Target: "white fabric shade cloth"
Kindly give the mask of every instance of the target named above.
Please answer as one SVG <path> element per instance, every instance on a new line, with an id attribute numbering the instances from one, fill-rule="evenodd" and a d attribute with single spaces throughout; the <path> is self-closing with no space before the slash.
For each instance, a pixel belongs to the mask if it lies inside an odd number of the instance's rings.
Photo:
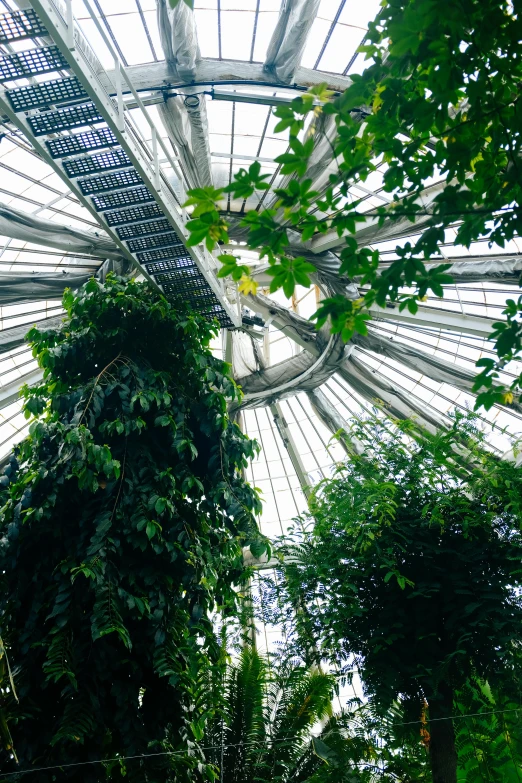
<path id="1" fill-rule="evenodd" d="M 159 134 L 170 146 L 189 187 L 225 186 L 239 169 L 258 159 L 272 187 L 268 193 L 256 193 L 245 201 L 223 198 L 222 209 L 231 223 L 230 240 L 259 283 L 258 296 L 242 297 L 245 314 L 260 317 L 215 342 L 214 351 L 232 361 L 235 375 L 244 390 L 241 419 L 246 432 L 259 440 L 263 450 L 250 469 L 251 481 L 263 489 L 265 503 L 261 526 L 268 535 L 285 529 L 306 502 L 303 487 L 328 475 L 337 461 L 360 447 L 349 435 L 350 422 L 375 408 L 380 415 L 413 419 L 429 431 L 448 425 L 450 411 L 473 409 L 475 398 L 472 392 L 476 359 L 493 356 L 489 325 L 500 319 L 506 299 L 518 297 L 522 260 L 518 238 L 499 249 L 477 241 L 468 250 L 454 244 L 455 230 L 449 229 L 439 255 L 428 263 L 448 263 L 455 284 L 446 287 L 444 300 L 429 298 L 420 320 L 391 308 L 378 312 L 366 335 L 355 335 L 346 346 L 325 327 L 319 335 L 310 319 L 321 297 L 333 291 L 355 299 L 360 296 L 358 282 L 339 277 L 339 237 L 326 235 L 302 244 L 296 232 L 289 229 L 289 255 L 303 256 L 316 267 L 312 292 L 298 287 L 293 300 L 269 292 L 271 278 L 264 263 L 244 248 L 245 230 L 240 221 L 246 209 L 274 206 L 274 189 L 287 183 L 274 159 L 287 149 L 287 136 L 273 132 L 277 121 L 268 102 L 289 100 L 310 85 L 322 82 L 341 90 L 364 65 L 363 56 L 356 54 L 369 21 L 379 9 L 378 0 L 356 5 L 336 0 L 225 0 L 196 0 L 194 14 L 182 0 L 172 9 L 167 0 L 99 0 L 97 18 L 144 98 Z M 65 287 L 78 287 L 92 275 L 112 269 L 128 274 L 118 249 L 55 172 L 31 150 L 25 138 L 8 123 L 2 121 L 0 145 L 0 459 L 27 430 L 16 389 L 39 373 L 23 338 L 32 323 L 55 326 L 62 318 L 60 300 Z M 428 218 L 384 223 L 381 227 L 373 217 L 356 232 L 359 245 L 379 248 L 384 265 L 393 262 L 397 242 L 415 238 Z M 478 412 L 495 452 L 508 455 L 522 424 L 520 404 Z M 320 117 L 305 131 L 315 137 L 315 147 L 308 173 L 315 189 L 324 190 L 334 165 L 331 142 L 335 131 L 331 121 Z M 100 64 L 100 83 L 114 84 L 114 61 L 82 0 L 73 0 L 73 11 Z M 390 199 L 383 189 L 380 167 L 365 183 L 353 183 L 352 193 L 370 213 Z M 427 210 L 441 185 L 433 181 L 422 195 Z M 503 369 L 502 380 L 509 382 L 521 368 L 517 362 Z M 3 0 L 1 11 L 18 6 L 15 0 Z"/>

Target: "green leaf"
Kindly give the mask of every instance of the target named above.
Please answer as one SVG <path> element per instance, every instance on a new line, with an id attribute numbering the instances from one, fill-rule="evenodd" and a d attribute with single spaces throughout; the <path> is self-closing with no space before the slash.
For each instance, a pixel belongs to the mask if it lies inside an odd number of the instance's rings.
<path id="1" fill-rule="evenodd" d="M 165 509 L 167 504 L 167 500 L 164 498 L 158 498 L 158 499 L 155 504 L 155 510 L 158 515 L 161 515 Z"/>
<path id="2" fill-rule="evenodd" d="M 261 558 L 267 551 L 267 544 L 261 540 L 256 541 L 252 541 L 249 545 L 250 551 L 253 557 L 257 559 Z"/>
<path id="3" fill-rule="evenodd" d="M 158 532 L 158 528 L 155 522 L 153 521 L 148 521 L 146 525 L 146 534 L 150 541 L 157 533 Z"/>

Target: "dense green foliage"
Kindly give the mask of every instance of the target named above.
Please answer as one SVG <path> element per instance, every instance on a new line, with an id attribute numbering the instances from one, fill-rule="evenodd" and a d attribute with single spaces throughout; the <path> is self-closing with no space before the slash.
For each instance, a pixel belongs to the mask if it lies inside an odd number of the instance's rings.
<path id="1" fill-rule="evenodd" d="M 205 744 L 214 750 L 210 757 L 226 783 L 339 783 L 418 783 L 431 781 L 426 705 L 420 705 L 414 721 L 405 714 L 404 706 L 394 703 L 387 711 L 377 710 L 371 702 L 362 704 L 355 698 L 342 711 L 332 714 L 337 698 L 330 700 L 335 690 L 335 677 L 306 668 L 296 660 L 274 657 L 268 660 L 247 645 L 228 667 L 225 677 L 214 678 L 215 699 L 222 698 L 222 711 L 207 728 Z M 455 720 L 455 730 L 458 753 L 458 781 L 473 783 L 488 780 L 492 783 L 516 783 L 522 773 L 522 728 L 520 724 L 520 700 L 512 696 L 493 695 L 489 687 L 474 683 L 455 695 L 455 714 L 474 716 Z M 315 723 L 321 716 L 323 725 L 320 733 L 309 734 Z"/>
<path id="2" fill-rule="evenodd" d="M 317 654 L 335 662 L 342 671 L 357 665 L 368 697 L 376 707 L 386 710 L 399 698 L 415 720 L 425 699 L 429 703 L 430 727 L 432 753 L 439 740 L 444 747 L 454 742 L 450 722 L 438 720 L 455 714 L 456 692 L 485 681 L 504 692 L 518 692 L 522 660 L 520 654 L 522 531 L 522 470 L 488 455 L 472 444 L 473 424 L 456 421 L 452 431 L 410 442 L 397 427 L 389 428 L 377 420 L 354 426 L 354 435 L 366 446 L 363 456 L 351 458 L 331 479 L 324 479 L 312 499 L 307 532 L 296 529 L 294 542 L 284 543 L 281 551 L 285 564 L 276 594 L 297 630 L 296 646 L 311 661 Z M 442 728 L 449 733 L 440 738 Z"/>
<path id="3" fill-rule="evenodd" d="M 467 783 L 482 783 L 485 779 L 495 783 L 516 783 L 522 778 L 522 726 L 520 721 L 521 707 L 520 690 L 512 685 L 504 690 L 497 690 L 493 692 L 489 686 L 479 683 L 472 685 L 468 684 L 457 696 L 455 715 L 471 715 L 471 717 L 455 719 L 455 729 L 459 763 L 459 773 L 458 780 Z"/>
<path id="4" fill-rule="evenodd" d="M 43 382 L 25 391 L 25 414 L 36 416 L 28 436 L 16 449 L 0 482 L 3 495 L 0 522 L 0 633 L 9 656 L 19 702 L 3 681 L 3 705 L 21 769 L 182 749 L 183 754 L 149 759 L 144 772 L 139 760 L 83 767 L 78 780 L 96 781 L 127 774 L 130 779 L 157 781 L 197 779 L 199 774 L 212 773 L 198 747 L 210 711 L 204 684 L 208 667 L 219 666 L 221 653 L 208 613 L 236 611 L 233 585 L 242 579 L 242 544 L 260 541 L 253 515 L 260 510 L 260 501 L 241 473 L 257 448 L 228 417 L 226 398 L 234 399 L 239 393 L 224 363 L 213 356 L 207 345 L 216 328 L 195 315 L 177 310 L 147 284 L 109 277 L 103 286 L 92 280 L 77 294 L 63 295 L 67 316 L 60 330 L 30 332 L 34 354 L 44 371 Z M 15 769 L 7 752 L 0 750 L 2 771 Z M 60 774 L 60 780 L 79 777 L 74 769 Z M 34 774 L 31 780 L 48 781 L 53 774 Z"/>
<path id="5" fill-rule="evenodd" d="M 332 716 L 332 699 L 335 689 L 335 678 L 316 669 L 310 670 L 297 660 L 280 657 L 265 658 L 247 644 L 238 659 L 230 664 L 223 680 L 216 680 L 214 686 L 223 699 L 222 713 L 210 725 L 206 737 L 209 745 L 215 748 L 213 758 L 223 780 L 229 783 L 371 783 L 379 762 L 375 735 L 368 721 L 356 721 L 354 712 Z M 320 720 L 323 724 L 320 732 L 316 729 Z"/>
<path id="6" fill-rule="evenodd" d="M 273 290 L 280 288 L 290 297 L 296 284 L 308 285 L 313 266 L 304 259 L 290 256 L 287 227 L 299 230 L 304 241 L 324 232 L 336 233 L 345 240 L 340 249 L 341 273 L 367 286 L 361 300 L 353 301 L 340 295 L 324 300 L 317 314 L 319 325 L 330 315 L 333 329 L 348 339 L 356 330 L 365 334 L 368 305 L 396 301 L 414 313 L 427 293 L 443 296 L 443 285 L 451 281 L 445 263 L 426 266 L 425 261 L 439 256 L 446 228 L 456 226 L 456 244 L 469 248 L 477 239 L 502 248 L 522 229 L 520 169 L 522 114 L 520 103 L 522 21 L 518 0 L 461 0 L 441 6 L 437 0 L 386 0 L 375 22 L 371 24 L 364 49 L 372 62 L 362 75 L 353 74 L 353 85 L 336 98 L 321 85 L 274 111 L 280 121 L 275 130 L 289 133 L 289 150 L 277 158 L 282 174 L 292 176 L 287 186 L 274 190 L 278 200 L 271 209 L 247 210 L 242 223 L 248 227 L 247 243 L 269 262 Z M 269 187 L 257 161 L 248 171 L 241 170 L 225 190 L 199 189 L 190 192 L 194 219 L 188 224 L 194 243 L 205 241 L 209 247 L 227 239 L 228 220 L 219 213 L 219 201 L 224 191 L 239 199 Z M 498 369 L 522 350 L 522 298 L 509 301 L 505 321 L 499 322 L 494 332 L 498 361 L 480 359 L 482 370 L 476 384 L 479 405 L 509 400 L 522 384 L 520 376 L 509 390 L 497 387 Z M 338 130 L 332 149 L 339 168 L 322 190 L 314 190 L 306 172 L 315 144 L 313 133 L 302 134 L 310 117 L 312 122 L 335 121 Z M 396 261 L 379 266 L 379 250 L 357 246 L 357 230 L 374 221 L 412 221 L 410 233 L 419 235 L 412 244 L 405 240 L 396 246 Z M 391 203 L 366 212 L 358 199 L 347 198 L 352 183 L 365 180 L 380 166 L 384 174 L 384 190 L 391 195 Z M 249 291 L 248 268 L 237 257 L 222 255 L 223 273 L 243 282 Z M 426 187 L 441 179 L 441 187 L 420 195 Z"/>
<path id="7" fill-rule="evenodd" d="M 311 780 L 313 771 L 324 763 L 311 750 L 310 730 L 317 721 L 328 716 L 331 711 L 331 700 L 333 693 L 333 682 L 331 676 L 318 672 L 312 672 L 294 662 L 269 662 L 248 645 L 242 651 L 238 660 L 229 666 L 223 681 L 216 682 L 216 691 L 223 696 L 223 712 L 210 727 L 206 738 L 209 745 L 214 746 L 213 761 L 220 769 L 223 780 L 229 783 L 285 783 Z"/>
<path id="8" fill-rule="evenodd" d="M 457 782 L 462 783 L 516 783 L 522 778 L 522 726 L 520 720 L 521 708 L 520 693 L 493 691 L 488 685 L 477 682 L 467 684 L 463 690 L 455 694 L 454 711 L 454 725 L 457 756 Z M 384 713 L 371 702 L 354 706 L 340 719 L 346 726 L 342 733 L 349 743 L 340 747 L 341 753 L 349 748 L 355 751 L 349 760 L 357 763 L 357 783 L 427 783 L 432 781 L 429 759 L 430 734 L 427 704 L 423 704 L 414 718 L 407 714 L 411 705 L 395 704 Z"/>

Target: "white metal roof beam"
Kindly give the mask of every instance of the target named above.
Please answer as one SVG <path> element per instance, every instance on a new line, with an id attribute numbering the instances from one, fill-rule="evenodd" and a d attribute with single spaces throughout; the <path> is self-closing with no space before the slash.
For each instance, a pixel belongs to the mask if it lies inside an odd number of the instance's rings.
<path id="1" fill-rule="evenodd" d="M 273 72 L 267 72 L 262 64 L 222 59 L 203 58 L 196 62 L 194 75 L 185 81 L 181 78 L 174 65 L 166 61 L 142 65 L 130 66 L 126 69 L 136 89 L 140 91 L 163 89 L 172 86 L 190 93 L 190 87 L 195 85 L 230 84 L 239 86 L 242 82 L 249 86 L 253 83 L 275 87 L 280 81 Z M 328 89 L 343 93 L 353 82 L 349 77 L 297 66 L 294 73 L 292 85 L 308 88 L 326 82 Z M 115 95 L 115 70 L 108 70 L 100 75 L 100 79 L 109 93 Z"/>
<path id="2" fill-rule="evenodd" d="M 432 219 L 432 215 L 420 214 L 416 216 L 412 214 L 411 218 L 407 216 L 397 219 L 387 219 L 383 224 L 379 225 L 380 217 L 370 215 L 354 235 L 360 246 L 366 246 L 370 244 L 398 239 L 420 232 Z M 313 252 L 318 253 L 344 245 L 344 236 L 340 237 L 335 229 L 326 233 L 315 236 L 311 242 L 311 248 Z M 418 195 L 416 201 L 426 210 L 447 185 L 447 181 L 441 181 L 423 189 Z"/>
<path id="3" fill-rule="evenodd" d="M 289 310 L 284 306 L 261 294 L 255 295 L 241 295 L 241 302 L 252 311 L 261 315 L 265 321 L 266 326 L 272 323 L 284 334 L 313 355 L 318 357 L 319 351 L 316 345 L 316 330 L 312 322 Z"/>
<path id="4" fill-rule="evenodd" d="M 4 408 L 20 399 L 20 390 L 22 385 L 25 384 L 31 385 L 40 381 L 43 376 L 43 370 L 38 367 L 26 374 L 10 382 L 4 386 L 0 386 L 0 409 Z"/>
<path id="5" fill-rule="evenodd" d="M 415 347 L 393 341 L 393 336 L 385 338 L 371 331 L 368 336 L 354 335 L 352 342 L 357 346 L 381 354 L 397 361 L 416 372 L 421 373 L 441 383 L 446 383 L 471 394 L 475 373 Z M 399 317 L 405 315 L 402 320 L 417 324 L 429 322 L 433 328 L 440 328 L 460 333 L 464 332 L 487 338 L 492 329 L 492 320 L 476 316 L 468 316 L 430 308 L 424 308 L 424 315 L 420 313 L 416 316 L 406 313 L 399 313 Z M 265 306 L 266 297 L 259 296 L 253 297 L 243 297 L 244 302 L 251 308 L 261 312 L 264 318 L 269 319 L 289 337 L 314 356 L 318 356 L 318 348 L 311 334 L 312 339 L 303 340 L 299 321 L 293 321 L 275 310 Z M 389 309 L 372 308 L 375 313 L 380 313 L 383 317 L 395 319 L 395 314 L 391 315 Z M 351 360 L 343 357 L 340 366 L 344 367 Z M 360 352 L 356 346 L 352 356 L 356 357 Z M 520 406 L 513 406 L 518 410 Z"/>
<path id="6" fill-rule="evenodd" d="M 367 336 L 355 334 L 351 340 L 359 347 L 355 349 L 356 355 L 361 353 L 360 348 L 398 362 L 414 372 L 428 377 L 440 383 L 448 384 L 464 392 L 473 394 L 473 386 L 477 373 L 434 354 L 429 353 L 411 345 L 394 340 L 392 336 L 385 338 L 370 330 Z M 515 402 L 508 406 L 522 414 L 522 404 Z"/>
<path id="7" fill-rule="evenodd" d="M 27 343 L 25 337 L 31 327 L 27 322 L 7 329 L 0 330 L 0 354 L 10 352 Z M 63 320 L 63 316 L 60 315 L 34 321 L 39 328 L 44 329 L 58 328 Z"/>
<path id="8" fill-rule="evenodd" d="M 329 430 L 334 436 L 337 435 L 340 444 L 348 455 L 356 454 L 359 455 L 363 453 L 364 448 L 360 441 L 350 435 L 350 426 L 320 388 L 306 392 L 308 398 L 313 409 L 321 421 Z"/>
<path id="9" fill-rule="evenodd" d="M 430 408 L 408 391 L 400 388 L 390 382 L 384 374 L 365 365 L 366 364 L 353 354 L 344 361 L 338 372 L 345 382 L 356 392 L 373 405 L 383 410 L 386 414 L 401 420 L 406 419 L 414 419 L 417 425 L 433 434 L 438 430 L 447 426 L 448 420 L 444 415 Z"/>
<path id="10" fill-rule="evenodd" d="M 270 405 L 270 410 L 273 416 L 276 427 L 286 448 L 304 494 L 307 498 L 313 489 L 313 485 L 303 463 L 296 444 L 292 436 L 291 432 L 280 405 L 277 402 Z"/>
<path id="11" fill-rule="evenodd" d="M 122 254 L 114 242 L 101 231 L 89 233 L 37 217 L 32 214 L 26 213 L 11 206 L 0 204 L 0 235 L 19 240 L 83 255 L 94 255 L 104 259 L 110 257 L 121 258 Z"/>
<path id="12" fill-rule="evenodd" d="M 374 305 L 370 306 L 369 311 L 376 320 L 403 322 L 420 326 L 427 326 L 435 330 L 439 329 L 448 331 L 473 335 L 483 338 L 488 339 L 493 330 L 493 325 L 496 320 L 481 316 L 475 316 L 427 306 L 420 304 L 417 314 L 413 315 L 404 309 L 401 313 L 396 305 L 389 306 L 384 309 Z"/>

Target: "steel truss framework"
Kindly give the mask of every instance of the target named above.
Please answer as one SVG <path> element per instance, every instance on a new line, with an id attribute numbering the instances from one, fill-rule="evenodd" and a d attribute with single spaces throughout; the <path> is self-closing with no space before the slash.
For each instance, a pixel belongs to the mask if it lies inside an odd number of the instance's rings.
<path id="1" fill-rule="evenodd" d="M 130 13 L 134 38 L 142 37 L 146 52 L 134 62 L 109 1 L 0 0 L 0 112 L 2 116 L 0 162 L 0 247 L 0 458 L 25 431 L 17 395 L 20 384 L 38 379 L 38 371 L 23 341 L 25 329 L 36 319 L 55 324 L 60 315 L 59 297 L 65 285 L 79 285 L 107 259 L 132 262 L 169 296 L 189 298 L 195 308 L 218 315 L 224 327 L 237 327 L 226 338 L 226 355 L 246 393 L 242 417 L 246 431 L 260 439 L 264 450 L 252 468 L 252 481 L 263 488 L 266 502 L 262 525 L 266 533 L 282 532 L 304 503 L 311 486 L 357 446 L 349 437 L 350 421 L 376 407 L 384 416 L 413 417 L 428 430 L 447 425 L 449 411 L 473 406 L 472 388 L 475 359 L 493 354 L 488 337 L 506 299 L 515 294 L 522 261 L 516 241 L 499 254 L 478 241 L 465 256 L 453 246 L 454 234 L 450 229 L 435 261 L 450 259 L 455 284 L 446 288 L 444 301 L 430 298 L 415 317 L 392 308 L 374 310 L 369 335 L 343 347 L 316 333 L 307 320 L 322 293 L 339 284 L 338 236 L 323 235 L 303 246 L 295 236 L 289 251 L 305 255 L 317 268 L 315 292 L 299 291 L 292 302 L 262 295 L 242 298 L 243 322 L 234 290 L 226 290 L 215 276 L 215 260 L 203 249 L 184 246 L 186 214 L 181 206 L 186 188 L 200 184 L 226 185 L 240 166 L 259 159 L 273 189 L 245 202 L 223 202 L 228 217 L 273 204 L 273 190 L 284 181 L 274 160 L 287 144 L 273 135 L 272 106 L 291 100 L 298 91 L 323 81 L 339 92 L 349 85 L 357 40 L 336 73 L 320 71 L 348 28 L 348 5 L 309 0 L 287 0 L 275 14 L 260 62 L 258 56 L 264 21 L 262 3 L 254 3 L 248 58 L 234 61 L 227 50 L 227 12 L 218 9 L 217 51 L 206 51 L 203 4 L 192 16 L 183 2 L 172 11 L 164 0 L 135 0 L 136 8 Z M 378 224 L 370 218 L 358 234 L 359 244 L 379 248 L 385 264 L 394 259 L 396 242 L 419 231 L 422 223 Z M 484 425 L 493 426 L 492 447 L 509 456 L 512 436 L 519 434 L 522 412 L 516 405 L 481 414 Z M 310 172 L 314 189 L 322 190 L 336 164 L 331 152 L 332 127 L 320 121 L 313 129 L 316 144 Z M 369 212 L 389 198 L 382 188 L 382 169 L 368 183 L 353 183 L 353 194 Z M 251 258 L 261 289 L 269 282 L 264 267 Z M 441 185 L 434 182 L 422 196 L 427 207 Z M 239 244 L 243 238 L 241 226 L 233 225 L 230 237 Z M 347 295 L 358 295 L 357 286 L 345 280 Z M 519 368 L 506 366 L 504 376 L 508 381 Z M 307 25 L 293 24 L 307 13 Z M 331 434 L 341 432 L 345 435 L 331 442 Z"/>

